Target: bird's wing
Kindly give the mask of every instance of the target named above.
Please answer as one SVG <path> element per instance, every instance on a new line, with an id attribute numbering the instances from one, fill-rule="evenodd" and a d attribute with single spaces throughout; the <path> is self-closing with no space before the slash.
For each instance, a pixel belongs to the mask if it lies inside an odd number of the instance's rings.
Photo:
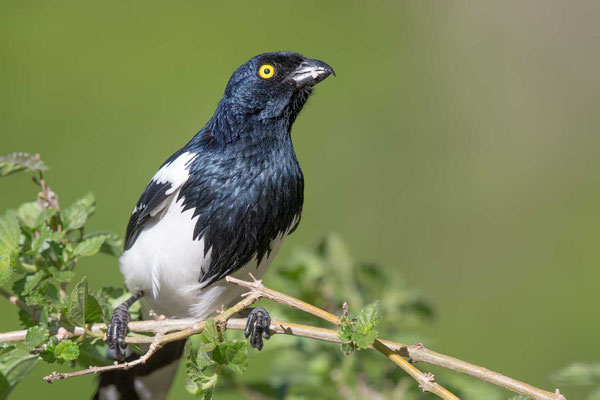
<path id="1" fill-rule="evenodd" d="M 142 231 L 153 219 L 160 218 L 163 212 L 174 198 L 181 187 L 189 177 L 188 164 L 196 157 L 197 153 L 184 152 L 182 153 L 175 153 L 160 169 L 149 182 L 137 203 L 133 211 L 128 224 L 126 233 L 124 250 L 127 250 L 131 248 Z"/>

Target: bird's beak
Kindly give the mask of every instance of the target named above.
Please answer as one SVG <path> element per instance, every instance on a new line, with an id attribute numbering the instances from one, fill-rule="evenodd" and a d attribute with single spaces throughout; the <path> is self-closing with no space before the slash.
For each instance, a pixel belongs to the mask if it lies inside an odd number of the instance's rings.
<path id="1" fill-rule="evenodd" d="M 325 62 L 315 59 L 305 59 L 301 64 L 291 75 L 291 79 L 294 80 L 298 87 L 308 86 L 312 86 L 324 80 L 330 75 L 335 75 L 334 69 Z"/>

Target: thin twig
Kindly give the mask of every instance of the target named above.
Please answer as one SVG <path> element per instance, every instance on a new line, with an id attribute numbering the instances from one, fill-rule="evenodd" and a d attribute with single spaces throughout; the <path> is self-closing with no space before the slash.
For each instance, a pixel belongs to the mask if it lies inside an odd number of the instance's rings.
<path id="1" fill-rule="evenodd" d="M 261 280 L 257 280 L 252 276 L 253 280 L 252 282 L 240 280 L 231 276 L 226 277 L 227 282 L 251 289 L 251 293 L 256 293 L 263 297 L 279 303 L 285 305 L 307 312 L 327 321 L 339 326 L 341 322 L 340 318 L 326 311 L 295 298 L 264 286 Z M 375 340 L 372 347 L 384 355 L 406 372 L 418 382 L 420 388 L 424 391 L 430 392 L 445 400 L 459 400 L 459 398 L 439 384 L 435 382 L 433 374 L 428 373 L 424 373 L 415 367 L 407 360 L 400 356 L 379 340 Z"/>
<path id="2" fill-rule="evenodd" d="M 158 334 L 154 337 L 149 349 L 142 357 L 130 362 L 118 363 L 111 365 L 99 367 L 92 366 L 85 370 L 68 373 L 60 373 L 54 372 L 43 379 L 52 384 L 55 380 L 59 380 L 77 376 L 92 374 L 114 370 L 124 370 L 132 368 L 138 365 L 143 364 L 164 345 L 171 342 L 184 339 L 195 334 L 201 333 L 204 327 L 204 323 L 197 323 L 185 329 L 175 332 L 167 334 Z M 215 323 L 220 323 L 225 322 L 235 314 L 248 307 L 260 299 L 260 296 L 251 294 L 240 301 L 232 307 L 215 317 Z"/>
<path id="3" fill-rule="evenodd" d="M 567 400 L 560 392 L 551 393 L 540 389 L 490 370 L 428 349 L 419 343 L 411 346 L 378 338 L 379 343 L 391 350 L 393 354 L 409 358 L 410 362 L 423 362 L 438 366 L 471 376 L 536 400 Z M 233 307 L 218 315 L 216 319 L 220 321 L 226 320 L 226 329 L 235 330 L 244 330 L 247 322 L 246 318 L 228 318 L 264 296 L 278 302 L 303 310 L 306 303 L 263 286 L 254 282 L 241 281 L 242 285 L 251 289 L 251 294 Z M 202 331 L 205 321 L 196 319 L 165 319 L 161 320 L 133 321 L 128 324 L 130 332 L 162 334 L 161 340 L 168 338 L 182 339 Z M 337 331 L 328 329 L 273 320 L 270 327 L 271 334 L 283 334 L 335 343 L 340 343 Z M 89 369 L 69 374 L 54 374 L 44 379 L 49 381 L 100 372 L 107 367 L 90 367 Z M 15 342 L 24 340 L 27 330 L 0 333 L 0 342 Z M 156 337 L 140 336 L 127 336 L 126 342 L 151 344 L 157 341 Z M 312 314 L 323 317 L 332 323 L 337 317 L 308 304 Z M 88 327 L 89 331 L 102 334 L 106 329 L 106 324 L 95 324 Z M 78 327 L 69 332 L 69 337 L 73 337 L 85 335 L 85 329 Z M 112 369 L 124 369 L 128 367 L 124 364 L 106 366 Z M 58 334 L 58 328 L 51 328 L 49 332 L 53 335 Z M 260 294 L 255 291 L 253 286 L 260 290 Z M 424 373 L 428 380 L 432 377 Z M 385 351 L 382 346 L 380 351 Z"/>
<path id="4" fill-rule="evenodd" d="M 378 342 L 409 358 L 413 362 L 421 361 L 446 368 L 485 381 L 514 392 L 531 398 L 535 400 L 567 400 L 558 390 L 553 393 L 540 389 L 480 366 L 463 361 L 455 358 L 428 350 L 420 344 L 409 346 L 381 339 L 377 339 L 373 346 L 377 350 L 381 352 L 387 351 Z M 254 293 L 258 293 L 263 297 L 271 300 L 312 314 L 336 325 L 340 325 L 340 318 L 326 311 L 280 292 L 264 286 L 260 280 L 246 281 L 228 276 L 227 281 L 236 285 L 248 288 Z M 407 367 L 406 372 L 413 375 Z M 407 362 L 404 358 L 398 357 Z"/>

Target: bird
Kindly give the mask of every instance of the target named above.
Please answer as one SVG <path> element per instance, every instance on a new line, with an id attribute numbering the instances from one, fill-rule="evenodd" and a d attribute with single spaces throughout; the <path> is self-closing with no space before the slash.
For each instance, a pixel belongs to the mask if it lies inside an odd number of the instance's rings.
<path id="1" fill-rule="evenodd" d="M 119 360 L 136 358 L 125 342 L 130 306 L 140 298 L 144 309 L 172 318 L 207 318 L 218 310 L 238 301 L 243 289 L 226 283 L 225 276 L 246 277 L 250 273 L 259 280 L 268 269 L 286 237 L 295 230 L 301 220 L 304 191 L 304 178 L 293 147 L 291 129 L 298 115 L 313 92 L 314 86 L 336 72 L 322 60 L 308 58 L 296 52 L 281 51 L 258 54 L 233 72 L 213 115 L 202 129 L 185 145 L 166 160 L 150 180 L 134 208 L 127 226 L 123 252 L 119 261 L 125 284 L 133 296 L 115 309 L 107 330 L 109 352 Z M 101 376 L 96 399 L 165 398 L 172 378 L 159 378 L 160 370 L 170 368 L 172 373 L 183 348 L 182 342 L 174 342 L 164 347 L 145 364 L 125 371 L 115 371 Z M 264 308 L 258 307 L 250 311 L 245 332 L 251 346 L 260 350 L 269 336 L 270 316 Z"/>

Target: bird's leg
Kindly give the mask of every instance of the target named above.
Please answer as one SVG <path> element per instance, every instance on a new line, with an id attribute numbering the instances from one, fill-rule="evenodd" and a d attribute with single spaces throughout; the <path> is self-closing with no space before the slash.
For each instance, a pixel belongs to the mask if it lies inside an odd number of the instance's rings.
<path id="1" fill-rule="evenodd" d="M 250 311 L 244 333 L 246 338 L 247 338 L 251 335 L 250 343 L 252 347 L 261 350 L 263 346 L 263 339 L 270 339 L 270 329 L 271 319 L 269 314 L 263 307 L 256 307 Z"/>
<path id="2" fill-rule="evenodd" d="M 107 340 L 109 349 L 114 350 L 117 359 L 120 361 L 124 360 L 125 356 L 125 349 L 127 348 L 127 344 L 125 340 L 126 334 L 127 336 L 128 324 L 131 319 L 129 308 L 132 304 L 144 295 L 143 291 L 138 291 L 132 296 L 117 307 L 115 309 L 107 328 Z"/>

